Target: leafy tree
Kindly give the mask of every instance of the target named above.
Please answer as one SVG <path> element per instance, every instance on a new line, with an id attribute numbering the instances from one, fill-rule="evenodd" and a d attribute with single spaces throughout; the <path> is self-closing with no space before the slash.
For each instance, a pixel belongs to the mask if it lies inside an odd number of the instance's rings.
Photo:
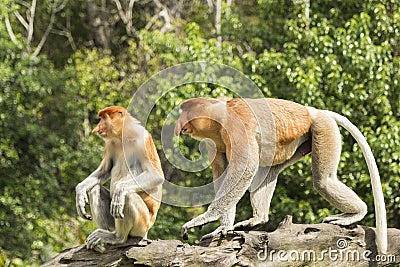
<path id="1" fill-rule="evenodd" d="M 104 141 L 89 133 L 97 120 L 97 110 L 109 105 L 128 105 L 137 88 L 159 71 L 180 63 L 201 60 L 226 64 L 243 72 L 261 89 L 265 96 L 283 98 L 344 114 L 364 133 L 376 157 L 381 175 L 388 212 L 389 226 L 397 228 L 400 223 L 400 87 L 400 7 L 398 1 L 358 1 L 350 0 L 335 2 L 323 0 L 309 1 L 273 1 L 269 0 L 227 1 L 222 6 L 220 32 L 216 28 L 216 7 L 209 1 L 134 1 L 134 8 L 129 10 L 129 1 L 36 1 L 26 2 L 7 0 L 0 3 L 0 231 L 0 264 L 37 265 L 64 248 L 82 243 L 95 226 L 76 217 L 74 186 L 100 164 Z M 312 189 L 310 157 L 306 157 L 281 175 L 271 208 L 270 222 L 265 229 L 272 230 L 284 215 L 295 213 L 297 222 L 320 222 L 323 217 L 337 212 Z M 234 96 L 229 89 L 243 86 L 224 76 L 229 88 L 223 88 L 215 84 L 199 83 L 185 85 L 172 89 L 157 102 L 145 124 L 155 139 L 167 178 L 176 184 L 190 186 L 206 184 L 211 180 L 210 168 L 200 172 L 184 172 L 172 167 L 161 144 L 161 130 L 169 113 L 185 99 L 198 96 L 207 97 Z M 338 176 L 367 202 L 370 212 L 362 224 L 374 225 L 373 205 L 368 172 L 359 147 L 346 131 L 342 131 L 343 151 Z M 205 207 L 181 208 L 163 204 L 155 225 L 150 232 L 150 238 L 178 238 L 183 223 L 204 211 Z M 180 149 L 189 158 L 199 157 L 198 142 L 185 137 L 180 143 Z M 240 201 L 236 221 L 252 216 L 248 196 Z M 197 242 L 201 236 L 215 228 L 217 224 L 211 224 L 200 231 L 194 230 L 192 242 Z M 148 101 L 158 99 L 159 95 L 148 95 Z M 32 7 L 36 13 L 32 20 Z M 161 84 L 167 89 L 171 84 Z"/>

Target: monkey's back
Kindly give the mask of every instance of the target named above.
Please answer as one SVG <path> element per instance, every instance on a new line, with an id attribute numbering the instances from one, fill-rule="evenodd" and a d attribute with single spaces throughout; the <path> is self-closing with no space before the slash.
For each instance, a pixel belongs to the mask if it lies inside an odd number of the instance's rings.
<path id="1" fill-rule="evenodd" d="M 249 131 L 254 130 L 258 138 L 258 142 L 260 147 L 260 160 L 263 165 L 269 165 L 272 160 L 272 165 L 278 164 L 286 160 L 292 156 L 299 145 L 309 137 L 309 131 L 312 123 L 308 109 L 303 105 L 287 100 L 269 98 L 249 99 L 246 98 L 242 99 L 236 98 L 227 101 L 227 106 L 231 108 L 240 116 L 243 123 Z"/>

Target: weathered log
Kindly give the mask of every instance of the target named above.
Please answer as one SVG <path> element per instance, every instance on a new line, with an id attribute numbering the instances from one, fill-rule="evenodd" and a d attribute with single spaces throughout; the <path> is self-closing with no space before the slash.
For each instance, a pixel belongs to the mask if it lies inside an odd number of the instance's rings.
<path id="1" fill-rule="evenodd" d="M 177 240 L 160 240 L 140 242 L 130 238 L 126 244 L 118 246 L 109 246 L 107 251 L 103 254 L 87 249 L 83 246 L 67 249 L 42 266 L 163 266 L 298 266 L 395 266 L 400 264 L 400 230 L 392 228 L 388 230 L 388 238 L 389 242 L 387 254 L 379 256 L 375 242 L 375 232 L 374 228 L 362 226 L 342 227 L 330 224 L 293 224 L 291 216 L 287 216 L 280 224 L 275 231 L 270 233 L 258 231 L 239 231 L 229 232 L 226 237 L 218 236 L 211 240 L 204 240 L 197 245 L 189 245 Z"/>

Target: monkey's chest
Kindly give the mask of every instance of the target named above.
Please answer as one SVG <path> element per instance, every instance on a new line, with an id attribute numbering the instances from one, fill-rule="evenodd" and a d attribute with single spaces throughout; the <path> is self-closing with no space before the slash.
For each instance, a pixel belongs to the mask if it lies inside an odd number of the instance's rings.
<path id="1" fill-rule="evenodd" d="M 135 159 L 136 158 L 131 158 L 129 159 L 119 159 L 113 162 L 113 166 L 111 170 L 110 192 L 113 193 L 115 188 L 115 186 L 118 182 L 122 180 L 127 181 L 125 180 L 130 180 L 134 181 L 139 174 L 143 172 L 142 167 L 139 160 Z"/>

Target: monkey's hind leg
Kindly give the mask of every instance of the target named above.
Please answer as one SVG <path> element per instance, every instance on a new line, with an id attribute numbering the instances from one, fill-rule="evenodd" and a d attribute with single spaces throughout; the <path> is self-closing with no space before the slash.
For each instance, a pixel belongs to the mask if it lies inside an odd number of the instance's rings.
<path id="1" fill-rule="evenodd" d="M 89 199 L 90 207 L 93 219 L 99 229 L 111 230 L 115 228 L 115 221 L 110 212 L 110 208 L 111 200 L 110 193 L 107 189 L 100 185 L 97 185 L 91 189 L 89 193 Z"/>
<path id="2" fill-rule="evenodd" d="M 145 238 L 150 225 L 150 218 L 148 208 L 140 196 L 137 193 L 127 194 L 123 213 L 124 211 L 124 219 L 115 219 L 115 231 L 109 231 L 102 229 L 98 229 L 89 235 L 86 241 L 88 249 L 93 249 L 102 253 L 105 251 L 105 244 L 115 245 L 125 243 L 129 235 L 139 237 Z"/>
<path id="3" fill-rule="evenodd" d="M 313 124 L 311 128 L 312 134 L 312 170 L 314 182 L 314 186 L 319 193 L 329 202 L 344 213 L 327 217 L 324 222 L 341 225 L 349 225 L 363 219 L 367 212 L 367 205 L 360 199 L 356 193 L 337 179 L 337 170 L 340 158 L 341 148 L 341 136 L 336 122 L 331 118 L 319 112 L 312 115 Z"/>

